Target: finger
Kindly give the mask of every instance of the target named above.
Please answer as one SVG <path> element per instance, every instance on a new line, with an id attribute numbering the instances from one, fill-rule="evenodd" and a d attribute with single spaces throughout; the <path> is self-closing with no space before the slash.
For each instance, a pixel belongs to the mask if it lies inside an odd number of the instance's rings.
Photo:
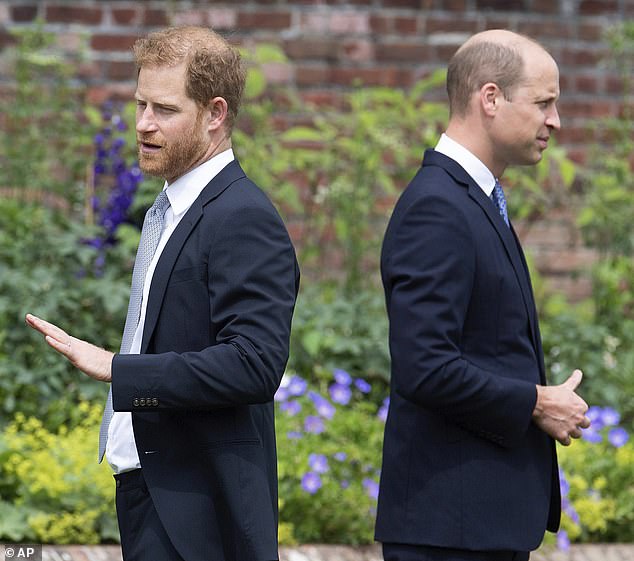
<path id="1" fill-rule="evenodd" d="M 557 440 L 564 446 L 569 446 L 571 443 L 570 437 L 568 436 L 565 437 Z"/>
<path id="2" fill-rule="evenodd" d="M 583 429 L 589 428 L 591 426 L 591 422 L 589 418 L 584 416 L 584 417 L 578 426 Z"/>
<path id="3" fill-rule="evenodd" d="M 581 429 L 577 428 L 570 431 L 569 436 L 572 438 L 577 439 L 581 438 L 582 434 L 582 433 Z"/>
<path id="4" fill-rule="evenodd" d="M 69 343 L 70 339 L 65 343 L 51 336 L 47 335 L 45 338 L 46 342 L 54 349 L 61 354 L 70 359 L 72 351 L 72 347 Z"/>
<path id="5" fill-rule="evenodd" d="M 53 324 L 35 316 L 27 315 L 27 320 L 29 324 L 38 331 L 46 336 L 50 336 L 58 340 L 63 343 L 67 344 L 70 339 L 69 335 L 65 331 Z"/>
<path id="6" fill-rule="evenodd" d="M 581 370 L 575 369 L 571 375 L 562 385 L 567 387 L 573 391 L 578 387 L 581 382 L 583 375 Z"/>

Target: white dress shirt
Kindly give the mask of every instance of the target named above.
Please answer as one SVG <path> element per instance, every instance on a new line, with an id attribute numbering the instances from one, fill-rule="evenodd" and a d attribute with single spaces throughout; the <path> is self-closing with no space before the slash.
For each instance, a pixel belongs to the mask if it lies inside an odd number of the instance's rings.
<path id="1" fill-rule="evenodd" d="M 139 354 L 141 346 L 146 314 L 147 301 L 154 271 L 163 250 L 175 228 L 208 183 L 227 165 L 234 160 L 234 154 L 231 148 L 217 155 L 179 178 L 171 184 L 164 185 L 170 204 L 165 213 L 163 227 L 158 245 L 145 277 L 140 315 L 140 319 L 135 332 L 130 354 Z M 109 425 L 106 452 L 106 458 L 115 473 L 121 473 L 141 467 L 135 442 L 133 430 L 131 412 L 115 412 Z"/>
<path id="2" fill-rule="evenodd" d="M 443 154 L 457 162 L 474 180 L 480 187 L 488 197 L 491 197 L 495 184 L 496 179 L 490 170 L 486 167 L 484 163 L 480 160 L 471 152 L 460 144 L 443 133 L 435 148 L 436 151 Z"/>

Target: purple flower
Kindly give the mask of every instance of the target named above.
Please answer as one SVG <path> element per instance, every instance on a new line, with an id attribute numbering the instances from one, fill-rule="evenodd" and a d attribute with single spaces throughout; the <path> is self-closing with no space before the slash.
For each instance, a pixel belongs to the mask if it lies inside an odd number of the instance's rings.
<path id="1" fill-rule="evenodd" d="M 371 385 L 367 382 L 361 378 L 357 378 L 354 382 L 355 387 L 361 392 L 365 394 L 369 393 L 371 390 Z"/>
<path id="2" fill-rule="evenodd" d="M 310 494 L 314 494 L 321 488 L 322 484 L 320 476 L 316 473 L 312 472 L 307 472 L 303 477 L 301 483 L 303 490 Z"/>
<path id="3" fill-rule="evenodd" d="M 347 480 L 342 480 L 340 483 L 340 485 L 342 489 L 346 489 L 349 488 L 350 484 L 351 483 Z"/>
<path id="4" fill-rule="evenodd" d="M 335 407 L 325 398 L 316 392 L 312 391 L 308 393 L 308 395 L 312 401 L 318 414 L 323 417 L 327 419 L 331 419 L 336 411 Z"/>
<path id="5" fill-rule="evenodd" d="M 562 497 L 566 497 L 569 493 L 570 489 L 570 485 L 560 468 L 560 487 L 561 495 Z"/>
<path id="6" fill-rule="evenodd" d="M 297 431 L 289 431 L 287 434 L 287 438 L 290 439 L 301 439 L 303 436 L 301 432 Z"/>
<path id="7" fill-rule="evenodd" d="M 390 399 L 389 397 L 386 397 L 383 402 L 377 413 L 377 417 L 384 422 L 386 422 L 388 414 Z"/>
<path id="8" fill-rule="evenodd" d="M 306 417 L 304 424 L 304 428 L 306 432 L 312 433 L 314 434 L 318 434 L 322 433 L 325 429 L 324 423 L 321 417 L 311 415 Z"/>
<path id="9" fill-rule="evenodd" d="M 309 455 L 308 462 L 310 467 L 315 473 L 322 474 L 328 472 L 329 468 L 328 461 L 325 455 L 321 454 L 313 454 L 315 453 Z"/>
<path id="10" fill-rule="evenodd" d="M 610 407 L 605 407 L 602 411 L 601 419 L 604 426 L 615 426 L 619 424 L 620 418 L 620 414 L 614 409 Z"/>
<path id="11" fill-rule="evenodd" d="M 557 534 L 557 545 L 560 550 L 565 551 L 569 551 L 570 547 L 570 541 L 567 532 L 564 530 L 560 530 Z"/>
<path id="12" fill-rule="evenodd" d="M 347 386 L 351 384 L 352 379 L 349 373 L 344 370 L 340 369 L 334 369 L 333 374 L 335 381 L 339 384 Z"/>
<path id="13" fill-rule="evenodd" d="M 375 500 L 378 499 L 379 487 L 378 483 L 374 480 L 370 478 L 364 478 L 362 484 L 366 491 L 369 497 Z"/>
<path id="14" fill-rule="evenodd" d="M 284 402 L 289 396 L 288 388 L 285 386 L 280 386 L 277 390 L 274 396 L 274 400 L 278 402 Z"/>
<path id="15" fill-rule="evenodd" d="M 294 400 L 290 400 L 281 404 L 280 409 L 288 414 L 288 415 L 293 416 L 299 413 L 302 409 L 301 405 L 298 401 Z"/>
<path id="16" fill-rule="evenodd" d="M 610 430 L 608 434 L 608 440 L 613 446 L 618 448 L 624 445 L 628 441 L 629 437 L 628 433 L 623 427 L 617 427 Z"/>
<path id="17" fill-rule="evenodd" d="M 333 402 L 343 405 L 347 405 L 349 403 L 351 396 L 351 391 L 349 386 L 343 385 L 338 383 L 334 383 L 329 388 L 329 393 L 331 398 Z"/>
<path id="18" fill-rule="evenodd" d="M 586 415 L 591 422 L 593 429 L 599 431 L 603 426 L 603 413 L 602 408 L 595 406 L 591 406 L 586 413 Z"/>
<path id="19" fill-rule="evenodd" d="M 602 437 L 597 428 L 591 426 L 591 427 L 582 431 L 582 438 L 587 441 L 591 443 L 598 443 L 602 441 Z"/>
<path id="20" fill-rule="evenodd" d="M 294 375 L 291 379 L 287 387 L 289 394 L 295 396 L 299 396 L 303 395 L 306 390 L 307 386 L 307 382 L 302 378 L 300 376 Z"/>
<path id="21" fill-rule="evenodd" d="M 342 462 L 346 460 L 347 458 L 347 454 L 344 452 L 338 452 L 333 455 L 333 456 L 337 461 Z"/>

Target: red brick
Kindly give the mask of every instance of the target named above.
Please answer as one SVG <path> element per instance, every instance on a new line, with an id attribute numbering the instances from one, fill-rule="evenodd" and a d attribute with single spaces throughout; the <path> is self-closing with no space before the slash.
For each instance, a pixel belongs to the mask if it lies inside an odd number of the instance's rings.
<path id="1" fill-rule="evenodd" d="M 408 8 L 417 10 L 420 9 L 429 9 L 433 6 L 433 2 L 429 0 L 381 0 L 384 7 L 391 8 Z"/>
<path id="2" fill-rule="evenodd" d="M 561 130 L 556 133 L 556 137 L 559 144 L 569 145 L 570 144 L 584 144 L 592 142 L 594 139 L 595 135 L 592 129 L 586 126 L 568 126 L 564 124 L 561 129 Z M 567 115 L 562 114 L 560 115 L 565 122 Z"/>
<path id="3" fill-rule="evenodd" d="M 210 25 L 207 13 L 196 10 L 183 10 L 174 14 L 173 21 L 174 25 L 203 25 L 201 26 Z"/>
<path id="4" fill-rule="evenodd" d="M 370 32 L 368 13 L 348 10 L 344 12 L 334 11 L 329 18 L 329 27 L 330 31 L 336 34 L 364 34 Z"/>
<path id="5" fill-rule="evenodd" d="M 137 76 L 137 71 L 135 63 L 131 61 L 109 61 L 107 75 L 109 79 L 116 81 L 127 80 L 135 80 Z"/>
<path id="6" fill-rule="evenodd" d="M 626 84 L 625 80 L 619 76 L 611 75 L 607 77 L 605 86 L 607 93 L 614 94 L 620 94 L 624 93 Z"/>
<path id="7" fill-rule="evenodd" d="M 61 5 L 51 5 L 46 7 L 45 17 L 46 21 L 56 23 L 79 23 L 93 25 L 101 23 L 103 13 L 101 7 L 88 7 Z"/>
<path id="8" fill-rule="evenodd" d="M 444 0 L 442 5 L 444 10 L 454 12 L 466 12 L 468 8 L 467 1 L 465 0 Z"/>
<path id="9" fill-rule="evenodd" d="M 106 86 L 94 86 L 88 89 L 86 96 L 87 102 L 94 105 L 100 105 L 107 100 L 128 102 L 127 101 L 132 101 L 136 85 L 130 85 L 118 84 L 116 85 L 111 84 Z"/>
<path id="10" fill-rule="evenodd" d="M 139 19 L 139 12 L 137 9 L 129 8 L 113 8 L 111 11 L 113 22 L 118 25 L 130 25 L 138 23 Z"/>
<path id="11" fill-rule="evenodd" d="M 1 50 L 7 47 L 15 45 L 17 43 L 17 39 L 11 34 L 5 30 L 0 29 L 0 50 Z"/>
<path id="12" fill-rule="evenodd" d="M 472 34 L 478 30 L 478 23 L 472 19 L 429 17 L 426 22 L 425 29 L 427 34 L 438 33 L 443 33 L 464 32 Z"/>
<path id="13" fill-rule="evenodd" d="M 91 37 L 91 46 L 94 50 L 101 51 L 129 51 L 138 37 L 133 35 L 96 34 Z"/>
<path id="14" fill-rule="evenodd" d="M 19 5 L 17 6 L 11 6 L 10 10 L 11 18 L 14 22 L 18 23 L 27 22 L 33 21 L 37 16 L 38 8 L 36 5 Z"/>
<path id="15" fill-rule="evenodd" d="M 597 93 L 599 90 L 599 82 L 598 78 L 594 75 L 581 75 L 576 77 L 576 91 L 580 93 Z"/>
<path id="16" fill-rule="evenodd" d="M 392 29 L 393 18 L 384 16 L 371 15 L 369 19 L 369 24 L 371 32 L 378 34 L 384 34 L 390 32 Z"/>
<path id="17" fill-rule="evenodd" d="M 284 44 L 285 53 L 292 59 L 305 59 L 336 60 L 339 52 L 339 41 L 331 40 L 326 37 L 318 38 L 300 38 L 287 40 Z"/>
<path id="18" fill-rule="evenodd" d="M 434 47 L 435 54 L 435 61 L 440 65 L 445 66 L 456 51 L 460 45 L 438 45 Z"/>
<path id="19" fill-rule="evenodd" d="M 304 103 L 316 106 L 316 107 L 340 110 L 344 108 L 345 103 L 340 93 L 327 90 L 318 90 L 316 91 L 301 92 L 300 96 Z"/>
<path id="20" fill-rule="evenodd" d="M 560 12 L 560 2 L 553 0 L 533 0 L 531 12 L 534 13 L 555 14 Z"/>
<path id="21" fill-rule="evenodd" d="M 490 9 L 498 11 L 522 11 L 529 8 L 524 0 L 476 0 L 476 10 L 483 9 Z"/>
<path id="22" fill-rule="evenodd" d="M 239 12 L 236 26 L 242 30 L 259 30 L 263 29 L 270 30 L 281 30 L 290 27 L 291 21 L 291 16 L 289 12 Z"/>
<path id="23" fill-rule="evenodd" d="M 605 27 L 599 24 L 589 23 L 581 23 L 578 27 L 578 35 L 579 39 L 586 41 L 600 41 L 603 37 L 605 31 Z"/>
<path id="24" fill-rule="evenodd" d="M 560 113 L 568 118 L 577 117 L 590 118 L 615 116 L 617 111 L 616 104 L 612 102 L 601 100 L 584 101 L 580 100 L 562 100 L 559 105 Z"/>
<path id="25" fill-rule="evenodd" d="M 595 66 L 605 57 L 606 53 L 604 50 L 598 49 L 590 50 L 590 48 L 585 48 L 584 50 L 580 50 L 572 48 L 565 48 L 561 51 L 559 63 L 563 65 L 580 66 Z"/>
<path id="26" fill-rule="evenodd" d="M 411 61 L 418 63 L 428 62 L 432 60 L 433 53 L 431 48 L 420 44 L 404 43 L 383 43 L 376 48 L 376 60 L 381 61 L 408 62 Z"/>
<path id="27" fill-rule="evenodd" d="M 143 24 L 150 26 L 165 26 L 169 24 L 169 19 L 166 11 L 161 9 L 145 9 L 143 17 Z"/>
<path id="28" fill-rule="evenodd" d="M 297 67 L 296 72 L 296 81 L 298 86 L 320 86 L 330 81 L 330 68 L 323 65 L 302 65 Z"/>
<path id="29" fill-rule="evenodd" d="M 383 67 L 361 68 L 339 67 L 331 69 L 331 81 L 335 84 L 350 86 L 375 86 L 398 87 L 405 87 L 411 85 L 412 79 L 412 72 L 399 69 L 387 66 Z"/>
<path id="30" fill-rule="evenodd" d="M 610 15 L 618 12 L 618 4 L 617 0 L 581 0 L 578 7 L 578 14 L 581 15 L 604 15 L 602 14 Z"/>
<path id="31" fill-rule="evenodd" d="M 349 61 L 368 62 L 374 58 L 374 52 L 373 43 L 367 40 L 352 40 L 343 42 L 342 49 L 342 58 Z"/>
<path id="32" fill-rule="evenodd" d="M 520 22 L 517 28 L 519 32 L 535 38 L 543 39 L 544 38 L 569 39 L 574 36 L 572 25 L 561 21 L 562 20 L 542 19 L 537 22 Z"/>
<path id="33" fill-rule="evenodd" d="M 394 20 L 394 29 L 397 33 L 402 34 L 415 34 L 418 32 L 419 26 L 418 18 L 414 17 L 395 17 Z"/>
<path id="34" fill-rule="evenodd" d="M 226 7 L 213 7 L 208 10 L 207 13 L 209 24 L 213 29 L 233 29 L 236 27 L 237 19 L 237 10 Z"/>

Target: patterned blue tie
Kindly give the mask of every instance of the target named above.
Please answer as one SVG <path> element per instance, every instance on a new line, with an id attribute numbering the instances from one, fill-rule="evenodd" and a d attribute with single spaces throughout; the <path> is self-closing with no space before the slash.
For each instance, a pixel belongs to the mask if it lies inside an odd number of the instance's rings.
<path id="1" fill-rule="evenodd" d="M 496 178 L 494 188 L 491 197 L 493 201 L 496 205 L 499 211 L 499 212 L 507 226 L 509 226 L 509 220 L 507 210 L 507 205 L 505 196 L 502 188 L 498 180 Z"/>
<path id="2" fill-rule="evenodd" d="M 159 242 L 163 226 L 165 212 L 170 205 L 169 200 L 165 191 L 161 191 L 154 203 L 146 213 L 134 265 L 131 286 L 129 304 L 120 351 L 121 355 L 129 353 L 140 318 L 142 300 L 145 277 Z M 110 388 L 104 410 L 99 436 L 99 462 L 101 462 L 105 452 L 108 435 L 108 428 L 113 415 L 112 392 Z"/>

